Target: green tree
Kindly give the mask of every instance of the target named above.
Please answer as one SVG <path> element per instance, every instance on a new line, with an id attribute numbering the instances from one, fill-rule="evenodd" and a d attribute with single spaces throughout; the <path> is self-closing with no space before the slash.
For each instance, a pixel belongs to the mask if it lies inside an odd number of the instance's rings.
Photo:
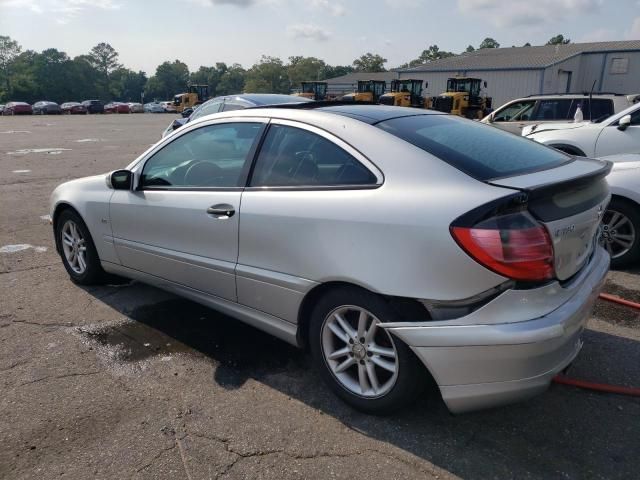
<path id="1" fill-rule="evenodd" d="M 572 41 L 568 38 L 565 38 L 562 34 L 558 34 L 547 41 L 546 45 L 563 45 L 568 44 Z"/>
<path id="2" fill-rule="evenodd" d="M 35 73 L 35 65 L 38 54 L 34 51 L 30 50 L 26 50 L 15 57 L 11 65 L 11 89 L 9 93 L 11 100 L 22 101 L 32 103 L 39 100 L 38 85 Z"/>
<path id="3" fill-rule="evenodd" d="M 324 71 L 322 75 L 321 80 L 343 76 L 353 72 L 354 68 L 351 66 L 334 66 L 326 65 Z"/>
<path id="4" fill-rule="evenodd" d="M 144 71 L 135 72 L 126 68 L 121 68 L 112 72 L 110 90 L 114 97 L 129 102 L 137 102 L 141 101 L 141 95 L 143 92 L 147 81 L 147 77 Z"/>
<path id="5" fill-rule="evenodd" d="M 70 67 L 71 61 L 65 52 L 58 51 L 57 49 L 51 48 L 43 51 L 39 54 L 35 54 L 32 59 L 33 63 L 32 68 L 33 73 L 37 86 L 37 96 L 41 99 L 52 100 L 60 103 L 65 101 L 73 95 L 75 86 L 77 82 L 74 78 L 72 69 Z"/>
<path id="6" fill-rule="evenodd" d="M 383 66 L 388 60 L 379 55 L 368 52 L 353 61 L 353 66 L 355 71 L 360 72 L 383 72 L 387 70 Z"/>
<path id="7" fill-rule="evenodd" d="M 223 62 L 219 62 L 214 66 L 201 66 L 197 71 L 190 74 L 190 84 L 208 85 L 210 94 L 212 96 L 216 95 L 219 83 L 222 76 L 228 69 L 227 65 Z"/>
<path id="8" fill-rule="evenodd" d="M 475 51 L 475 49 L 472 45 L 468 45 L 468 46 L 465 51 L 465 52 L 470 53 Z"/>
<path id="9" fill-rule="evenodd" d="M 263 55 L 258 63 L 253 65 L 246 73 L 245 91 L 252 93 L 289 93 L 290 86 L 286 68 L 280 58 Z"/>
<path id="10" fill-rule="evenodd" d="M 175 94 L 186 92 L 189 81 L 189 71 L 186 64 L 177 59 L 173 62 L 166 61 L 157 67 L 155 74 L 148 82 L 145 94 L 148 98 L 158 98 L 171 99 Z"/>
<path id="11" fill-rule="evenodd" d="M 288 76 L 290 83 L 294 87 L 299 87 L 302 81 L 312 81 L 324 79 L 325 70 L 327 66 L 324 61 L 313 57 L 291 56 L 293 57 L 289 57 L 289 63 L 287 67 Z"/>
<path id="12" fill-rule="evenodd" d="M 243 93 L 245 86 L 245 82 L 246 72 L 240 64 L 235 63 L 226 69 L 226 70 L 221 76 L 216 89 L 216 95 L 226 95 L 238 93 Z"/>
<path id="13" fill-rule="evenodd" d="M 500 45 L 495 39 L 488 37 L 483 40 L 479 46 L 479 49 L 494 48 L 498 48 L 501 46 Z"/>
<path id="14" fill-rule="evenodd" d="M 528 42 L 527 42 L 522 46 L 525 47 L 529 47 L 532 45 Z"/>
<path id="15" fill-rule="evenodd" d="M 123 66 L 118 61 L 119 53 L 109 44 L 103 42 L 93 47 L 88 56 L 89 63 L 100 73 L 100 88 L 102 92 L 102 96 L 104 100 L 108 100 L 108 98 L 111 94 L 110 89 L 110 74 Z"/>
<path id="16" fill-rule="evenodd" d="M 69 96 L 61 101 L 79 101 L 99 98 L 101 94 L 100 75 L 98 71 L 92 66 L 90 57 L 87 55 L 81 55 L 74 58 L 69 65 L 71 81 L 70 80 L 71 87 Z"/>
<path id="17" fill-rule="evenodd" d="M 15 59 L 17 58 L 21 51 L 21 46 L 15 41 L 8 36 L 0 36 L 0 84 L 4 91 L 4 98 L 8 98 L 11 93 L 11 87 L 12 65 Z M 2 90 L 0 90 L 0 99 L 3 98 Z"/>

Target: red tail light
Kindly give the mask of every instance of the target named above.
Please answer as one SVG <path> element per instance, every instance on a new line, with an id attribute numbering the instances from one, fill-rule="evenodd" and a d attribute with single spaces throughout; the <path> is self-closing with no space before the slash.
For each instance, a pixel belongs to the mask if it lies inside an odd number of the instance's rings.
<path id="1" fill-rule="evenodd" d="M 483 221 L 471 227 L 451 226 L 451 232 L 454 238 L 465 251 L 476 261 L 491 270 L 510 279 L 524 281 L 541 281 L 553 278 L 555 274 L 553 264 L 554 256 L 552 242 L 545 227 L 541 225 L 526 212 L 519 212 L 494 217 Z"/>

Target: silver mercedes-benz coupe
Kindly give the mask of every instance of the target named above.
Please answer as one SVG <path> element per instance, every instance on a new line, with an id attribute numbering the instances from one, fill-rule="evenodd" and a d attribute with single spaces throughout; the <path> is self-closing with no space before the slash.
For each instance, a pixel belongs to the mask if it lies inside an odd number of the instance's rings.
<path id="1" fill-rule="evenodd" d="M 227 111 L 197 119 L 155 144 L 125 169 L 63 183 L 52 193 L 51 212 L 57 248 L 72 281 L 81 284 L 97 283 L 114 274 L 142 281 L 207 305 L 309 351 L 328 386 L 347 403 L 369 413 L 385 413 L 401 407 L 419 395 L 429 376 L 435 381 L 449 410 L 456 412 L 494 406 L 529 397 L 546 390 L 553 376 L 571 363 L 581 348 L 581 334 L 609 267 L 609 256 L 597 241 L 602 215 L 611 197 L 605 179 L 611 163 L 572 156 L 479 123 L 431 111 L 371 105 L 307 105 Z"/>

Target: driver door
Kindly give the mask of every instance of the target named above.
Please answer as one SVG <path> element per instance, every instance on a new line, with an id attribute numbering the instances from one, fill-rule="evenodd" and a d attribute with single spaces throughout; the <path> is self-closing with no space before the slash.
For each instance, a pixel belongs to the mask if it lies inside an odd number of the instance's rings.
<path id="1" fill-rule="evenodd" d="M 240 200 L 254 151 L 265 125 L 265 120 L 245 119 L 224 119 L 224 121 L 192 129 L 175 138 L 138 165 L 134 170 L 137 186 L 133 191 L 115 190 L 110 203 L 110 218 L 116 252 L 123 266 L 202 291 L 229 300 L 236 301 L 235 271 L 238 255 L 238 233 Z"/>

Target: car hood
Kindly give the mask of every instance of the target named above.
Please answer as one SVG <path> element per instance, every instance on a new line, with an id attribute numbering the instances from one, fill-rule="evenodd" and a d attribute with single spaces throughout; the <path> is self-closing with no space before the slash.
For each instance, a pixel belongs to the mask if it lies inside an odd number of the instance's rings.
<path id="1" fill-rule="evenodd" d="M 588 128 L 597 125 L 590 122 L 581 122 L 577 123 L 573 122 L 567 122 L 565 123 L 542 123 L 533 125 L 525 126 L 522 131 L 522 136 L 527 136 L 534 133 L 559 130 L 570 130 L 582 128 Z"/>

